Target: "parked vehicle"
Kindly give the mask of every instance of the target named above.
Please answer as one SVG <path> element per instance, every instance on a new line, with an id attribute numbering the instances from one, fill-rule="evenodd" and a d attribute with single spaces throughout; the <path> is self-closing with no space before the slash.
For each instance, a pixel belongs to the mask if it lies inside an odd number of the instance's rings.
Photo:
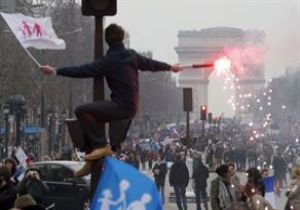
<path id="1" fill-rule="evenodd" d="M 55 210 L 64 210 L 68 209 L 77 210 L 85 210 L 89 209 L 89 195 L 90 177 L 88 176 L 80 178 L 74 178 L 73 173 L 81 167 L 83 163 L 75 161 L 40 161 L 32 164 L 40 170 L 40 178 L 45 181 L 49 188 L 49 191 L 46 196 L 47 203 L 55 203 Z"/>

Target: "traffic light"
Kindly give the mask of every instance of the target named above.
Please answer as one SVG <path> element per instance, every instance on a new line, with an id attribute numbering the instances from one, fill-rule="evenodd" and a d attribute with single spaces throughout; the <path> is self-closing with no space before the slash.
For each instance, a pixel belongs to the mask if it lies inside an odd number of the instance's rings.
<path id="1" fill-rule="evenodd" d="M 189 112 L 193 110 L 193 101 L 192 92 L 192 88 L 183 88 L 183 107 L 184 111 Z"/>
<path id="2" fill-rule="evenodd" d="M 116 1 L 118 0 L 82 0 L 82 4 L 81 11 L 82 9 L 82 14 L 88 16 L 111 16 L 116 14 L 117 9 L 117 5 Z"/>
<path id="3" fill-rule="evenodd" d="M 207 106 L 205 105 L 201 105 L 200 110 L 200 120 L 206 120 L 207 114 Z"/>

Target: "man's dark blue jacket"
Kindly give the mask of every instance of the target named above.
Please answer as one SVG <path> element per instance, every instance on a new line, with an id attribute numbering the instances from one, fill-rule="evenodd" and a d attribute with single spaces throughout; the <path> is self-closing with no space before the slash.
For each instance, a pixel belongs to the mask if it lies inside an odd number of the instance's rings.
<path id="1" fill-rule="evenodd" d="M 139 84 L 138 77 L 139 79 L 138 70 L 147 71 L 170 71 L 171 67 L 169 64 L 153 60 L 145 57 L 139 54 L 131 49 L 126 49 L 122 43 L 118 43 L 111 46 L 105 56 L 91 63 L 85 64 L 80 66 L 72 67 L 65 67 L 57 69 L 57 75 L 79 78 L 86 78 L 104 76 L 106 80 L 111 91 L 111 100 L 116 103 L 120 106 L 131 111 L 131 112 L 135 114 L 137 110 L 138 106 Z"/>

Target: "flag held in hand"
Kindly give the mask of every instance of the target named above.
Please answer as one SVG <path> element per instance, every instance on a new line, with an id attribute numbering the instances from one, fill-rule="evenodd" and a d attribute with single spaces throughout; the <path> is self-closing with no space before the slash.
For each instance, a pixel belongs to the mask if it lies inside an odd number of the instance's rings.
<path id="1" fill-rule="evenodd" d="M 4 19 L 9 27 L 20 43 L 24 48 L 32 47 L 38 49 L 65 49 L 66 45 L 64 40 L 58 38 L 52 26 L 52 22 L 50 17 L 37 18 L 26 16 L 22 14 L 18 13 L 14 14 L 1 13 L 1 15 Z"/>

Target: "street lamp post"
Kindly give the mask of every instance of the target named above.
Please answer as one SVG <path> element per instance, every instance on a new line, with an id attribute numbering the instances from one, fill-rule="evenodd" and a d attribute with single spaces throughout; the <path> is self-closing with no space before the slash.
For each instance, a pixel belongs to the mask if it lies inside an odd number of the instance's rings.
<path id="1" fill-rule="evenodd" d="M 47 118 L 48 122 L 48 130 L 49 140 L 48 144 L 50 155 L 52 155 L 53 147 L 53 129 L 54 131 L 53 124 L 53 112 L 50 110 L 49 110 Z"/>
<path id="2" fill-rule="evenodd" d="M 64 123 L 66 119 L 66 114 L 64 111 L 61 116 L 60 125 L 60 132 L 61 138 L 60 143 L 61 141 L 61 146 L 63 149 L 66 145 L 65 138 L 65 125 Z"/>
<path id="3" fill-rule="evenodd" d="M 5 123 L 5 150 L 4 157 L 8 157 L 8 149 L 9 133 L 9 123 L 8 121 L 9 117 L 10 109 L 8 104 L 5 104 L 3 107 L 3 112 Z"/>
<path id="4" fill-rule="evenodd" d="M 13 110 L 14 113 L 16 117 L 16 140 L 15 145 L 18 146 L 21 144 L 21 118 L 23 114 L 23 106 L 26 104 L 25 99 L 22 95 L 16 95 L 11 97 L 10 97 L 9 101 L 10 105 Z"/>

